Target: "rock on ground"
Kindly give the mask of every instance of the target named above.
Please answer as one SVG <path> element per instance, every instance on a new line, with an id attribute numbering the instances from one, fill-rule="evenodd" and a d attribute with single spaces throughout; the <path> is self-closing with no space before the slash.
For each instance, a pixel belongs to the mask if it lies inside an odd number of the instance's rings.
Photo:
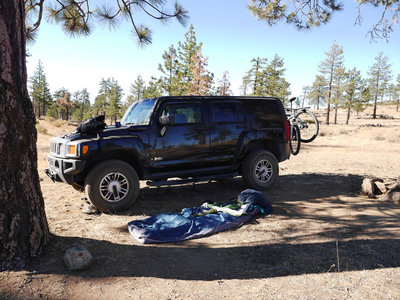
<path id="1" fill-rule="evenodd" d="M 383 180 L 380 178 L 364 178 L 361 188 L 361 194 L 366 195 L 367 195 L 370 197 L 374 198 L 376 194 L 382 194 L 381 190 L 378 188 L 377 183 L 382 183 L 383 185 Z"/>
<path id="2" fill-rule="evenodd" d="M 92 263 L 93 261 L 93 257 L 92 255 L 85 246 L 81 245 L 76 245 L 66 250 L 64 257 L 64 261 L 66 265 L 70 271 L 81 270 L 87 269 Z"/>

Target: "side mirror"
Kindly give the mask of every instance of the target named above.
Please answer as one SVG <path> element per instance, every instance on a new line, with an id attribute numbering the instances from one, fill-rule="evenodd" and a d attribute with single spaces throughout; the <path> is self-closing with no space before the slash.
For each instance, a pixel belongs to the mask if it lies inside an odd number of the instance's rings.
<path id="1" fill-rule="evenodd" d="M 288 101 L 292 102 L 296 100 L 296 97 L 293 97 Z"/>
<path id="2" fill-rule="evenodd" d="M 168 126 L 174 124 L 174 117 L 172 116 L 160 116 L 159 119 L 159 124 L 163 126 Z"/>
<path id="3" fill-rule="evenodd" d="M 169 126 L 174 124 L 174 116 L 160 116 L 158 122 L 161 127 L 159 134 L 162 138 L 164 136 L 167 131 L 168 127 Z"/>

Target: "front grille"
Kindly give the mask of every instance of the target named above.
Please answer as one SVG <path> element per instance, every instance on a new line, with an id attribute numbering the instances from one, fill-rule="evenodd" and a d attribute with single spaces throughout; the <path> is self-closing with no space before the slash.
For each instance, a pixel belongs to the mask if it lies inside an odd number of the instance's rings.
<path id="1" fill-rule="evenodd" d="M 63 155 L 62 151 L 63 147 L 63 143 L 59 143 L 59 142 L 52 141 L 50 144 L 50 153 L 57 155 Z"/>

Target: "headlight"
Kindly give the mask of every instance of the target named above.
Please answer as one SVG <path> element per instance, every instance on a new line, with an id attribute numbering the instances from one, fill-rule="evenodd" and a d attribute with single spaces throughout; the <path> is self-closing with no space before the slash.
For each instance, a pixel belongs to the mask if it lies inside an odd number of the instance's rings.
<path id="1" fill-rule="evenodd" d="M 79 157 L 79 151 L 80 145 L 75 143 L 71 144 L 67 143 L 66 146 L 66 156 L 71 157 Z"/>
<path id="2" fill-rule="evenodd" d="M 75 155 L 76 153 L 76 146 L 74 145 L 70 145 L 69 148 L 69 154 L 71 155 Z"/>

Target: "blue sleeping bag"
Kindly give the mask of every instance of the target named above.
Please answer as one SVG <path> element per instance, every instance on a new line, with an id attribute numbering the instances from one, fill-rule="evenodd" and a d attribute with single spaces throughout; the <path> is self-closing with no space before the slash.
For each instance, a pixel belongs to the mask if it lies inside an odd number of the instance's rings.
<path id="1" fill-rule="evenodd" d="M 235 200 L 221 204 L 213 203 L 215 204 L 204 203 L 201 207 L 187 208 L 183 209 L 180 214 L 174 213 L 166 213 L 153 216 L 143 220 L 136 220 L 128 223 L 128 227 L 129 231 L 136 240 L 143 244 L 152 243 L 174 242 L 201 237 L 238 226 L 248 221 L 255 215 L 261 213 L 268 214 L 272 212 L 272 207 L 270 202 L 264 194 L 255 190 L 248 189 L 241 192 Z"/>

